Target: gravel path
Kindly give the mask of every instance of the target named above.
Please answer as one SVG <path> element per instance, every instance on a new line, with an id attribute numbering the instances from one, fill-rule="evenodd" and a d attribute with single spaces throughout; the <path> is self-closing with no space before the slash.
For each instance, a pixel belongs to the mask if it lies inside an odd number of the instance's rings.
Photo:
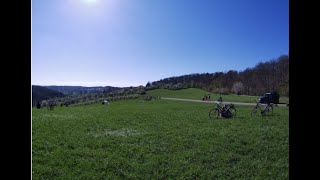
<path id="1" fill-rule="evenodd" d="M 175 98 L 171 98 L 161 97 L 161 99 L 170 100 L 186 101 L 195 102 L 210 103 L 215 103 L 218 101 L 209 101 L 197 100 L 189 99 Z M 255 103 L 251 103 L 235 102 L 222 102 L 222 104 L 228 104 L 232 103 L 236 105 L 245 105 L 254 106 L 257 104 Z M 277 106 L 287 107 L 286 106 L 288 105 L 286 104 L 277 104 Z"/>

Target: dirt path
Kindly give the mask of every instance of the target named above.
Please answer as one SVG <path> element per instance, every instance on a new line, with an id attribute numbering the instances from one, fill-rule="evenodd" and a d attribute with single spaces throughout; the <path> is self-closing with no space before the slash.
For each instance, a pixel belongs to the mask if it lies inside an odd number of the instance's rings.
<path id="1" fill-rule="evenodd" d="M 170 100 L 186 101 L 195 102 L 210 103 L 215 103 L 218 101 L 209 101 L 197 100 L 189 99 L 175 98 L 171 98 L 161 97 L 161 99 Z M 245 105 L 254 106 L 257 104 L 255 103 L 251 103 L 235 102 L 222 102 L 222 104 L 228 104 L 232 103 L 236 105 Z M 288 105 L 284 104 L 277 104 L 277 106 L 285 107 Z"/>

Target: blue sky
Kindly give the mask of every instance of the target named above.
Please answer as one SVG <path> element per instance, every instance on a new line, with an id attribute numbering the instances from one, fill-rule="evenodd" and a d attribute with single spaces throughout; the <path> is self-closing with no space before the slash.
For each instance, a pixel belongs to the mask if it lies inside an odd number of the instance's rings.
<path id="1" fill-rule="evenodd" d="M 289 0 L 32 0 L 32 75 L 31 80 L 33 85 L 69 85 L 92 86 L 113 86 L 122 87 L 144 85 L 149 81 L 156 81 L 164 78 L 194 73 L 204 73 L 225 72 L 231 70 L 241 71 L 249 67 L 254 67 L 258 62 L 262 62 L 277 58 L 281 55 L 289 53 Z"/>

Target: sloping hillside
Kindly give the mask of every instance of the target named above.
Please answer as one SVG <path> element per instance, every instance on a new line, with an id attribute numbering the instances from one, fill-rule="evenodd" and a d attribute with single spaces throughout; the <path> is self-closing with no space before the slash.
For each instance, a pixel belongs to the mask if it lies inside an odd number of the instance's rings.
<path id="1" fill-rule="evenodd" d="M 150 82 L 145 86 L 149 89 L 166 89 L 175 90 L 187 88 L 199 88 L 207 91 L 225 94 L 235 93 L 243 95 L 243 94 L 248 95 L 262 96 L 267 92 L 272 92 L 276 91 L 282 96 L 289 97 L 289 56 L 285 55 L 279 56 L 279 58 L 264 62 L 259 62 L 256 66 L 252 68 L 248 68 L 243 71 L 230 70 L 226 72 L 222 72 L 195 74 L 191 74 L 180 76 L 169 77 L 158 81 Z"/>
<path id="2" fill-rule="evenodd" d="M 49 89 L 63 93 L 63 94 L 68 96 L 69 95 L 78 95 L 86 93 L 107 92 L 109 92 L 121 89 L 123 89 L 123 88 L 108 86 L 103 87 L 103 86 L 90 87 L 78 86 L 43 86 Z"/>
<path id="3" fill-rule="evenodd" d="M 32 85 L 32 106 L 35 106 L 37 103 L 42 101 L 43 100 L 44 100 L 56 97 L 63 97 L 64 95 L 63 93 L 52 90 L 45 87 L 40 86 Z"/>
<path id="4" fill-rule="evenodd" d="M 200 89 L 194 88 L 187 88 L 189 89 L 175 90 L 162 89 L 148 90 L 146 94 L 150 96 L 157 96 L 175 98 L 179 98 L 194 99 L 199 100 L 203 98 L 206 95 L 211 94 L 208 92 Z"/>

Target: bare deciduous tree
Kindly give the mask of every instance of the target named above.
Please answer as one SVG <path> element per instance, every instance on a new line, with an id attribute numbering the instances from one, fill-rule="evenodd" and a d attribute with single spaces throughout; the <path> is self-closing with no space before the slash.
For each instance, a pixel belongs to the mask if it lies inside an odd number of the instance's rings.
<path id="1" fill-rule="evenodd" d="M 244 89 L 244 86 L 242 82 L 236 82 L 233 84 L 232 91 L 233 91 L 237 94 L 239 95 L 243 93 Z"/>

